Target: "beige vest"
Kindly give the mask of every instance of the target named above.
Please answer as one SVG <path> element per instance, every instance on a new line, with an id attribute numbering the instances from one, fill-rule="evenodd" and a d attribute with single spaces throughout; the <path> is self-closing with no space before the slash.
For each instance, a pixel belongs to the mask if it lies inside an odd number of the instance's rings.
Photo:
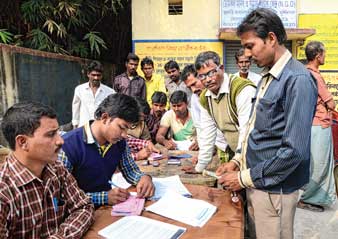
<path id="1" fill-rule="evenodd" d="M 216 123 L 218 128 L 221 130 L 230 148 L 233 152 L 235 152 L 237 147 L 238 142 L 239 132 L 235 122 L 232 121 L 229 110 L 230 109 L 228 97 L 227 98 L 225 94 L 217 104 L 217 100 L 211 98 L 209 102 L 210 111 L 211 115 Z"/>

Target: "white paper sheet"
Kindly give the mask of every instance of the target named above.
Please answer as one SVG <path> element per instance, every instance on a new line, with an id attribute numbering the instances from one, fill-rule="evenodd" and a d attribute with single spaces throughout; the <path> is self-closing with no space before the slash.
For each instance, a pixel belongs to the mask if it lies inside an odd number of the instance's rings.
<path id="1" fill-rule="evenodd" d="M 157 200 L 161 198 L 166 192 L 168 190 L 170 190 L 175 191 L 180 194 L 187 197 L 191 197 L 191 193 L 190 193 L 181 181 L 178 175 L 174 175 L 176 176 L 172 176 L 163 178 L 153 178 L 153 183 L 155 187 L 155 191 L 154 196 L 150 199 L 153 200 Z"/>
<path id="2" fill-rule="evenodd" d="M 178 141 L 172 140 L 176 143 L 177 147 L 176 146 L 177 150 L 181 150 L 188 151 L 190 146 L 191 146 L 192 142 L 193 141 L 187 140 Z"/>
<path id="3" fill-rule="evenodd" d="M 113 184 L 121 188 L 126 189 L 130 187 L 132 185 L 130 184 L 129 184 L 123 176 L 121 172 L 119 173 L 113 174 L 112 179 Z"/>
<path id="4" fill-rule="evenodd" d="M 155 220 L 140 216 L 126 216 L 103 229 L 98 232 L 99 235 L 109 239 L 129 239 L 133 238 L 142 239 L 173 239 L 180 238 L 182 234 L 186 231 L 186 228 L 180 227 L 170 224 Z"/>
<path id="5" fill-rule="evenodd" d="M 184 223 L 194 226 L 202 227 L 212 216 L 216 211 L 217 207 L 209 203 L 202 200 L 187 198 L 181 195 L 176 192 L 168 190 L 162 198 L 155 203 L 147 207 L 146 210 Z"/>

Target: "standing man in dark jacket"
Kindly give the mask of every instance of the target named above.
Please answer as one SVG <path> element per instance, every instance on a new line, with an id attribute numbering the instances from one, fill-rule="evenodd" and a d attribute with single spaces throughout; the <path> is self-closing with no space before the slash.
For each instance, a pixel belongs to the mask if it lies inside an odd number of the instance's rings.
<path id="1" fill-rule="evenodd" d="M 137 74 L 137 69 L 139 62 L 139 58 L 136 54 L 132 53 L 129 53 L 125 62 L 126 70 L 123 74 L 119 75 L 114 78 L 112 76 L 112 88 L 118 93 L 120 93 L 128 95 L 134 97 L 139 97 L 143 99 L 146 99 L 146 87 L 145 82 L 143 78 Z"/>
<path id="2" fill-rule="evenodd" d="M 240 160 L 233 160 L 223 167 L 223 174 L 219 181 L 227 190 L 236 191 L 245 188 L 247 197 L 250 225 L 250 236 L 261 239 L 272 239 L 293 238 L 293 228 L 295 212 L 298 199 L 298 190 L 309 181 L 310 151 L 311 127 L 317 99 L 317 90 L 315 81 L 303 65 L 292 57 L 291 53 L 285 47 L 287 36 L 281 19 L 270 9 L 258 8 L 250 13 L 242 22 L 237 29 L 237 34 L 241 39 L 241 43 L 245 51 L 245 55 L 252 59 L 260 67 L 265 67 L 262 73 L 262 78 L 258 86 L 256 96 L 253 100 L 253 106 L 246 133 L 242 145 Z"/>

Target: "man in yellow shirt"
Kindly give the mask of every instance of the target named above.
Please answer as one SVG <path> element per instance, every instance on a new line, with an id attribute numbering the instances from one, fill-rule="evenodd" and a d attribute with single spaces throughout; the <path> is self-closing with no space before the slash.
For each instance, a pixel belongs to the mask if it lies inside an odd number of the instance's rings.
<path id="1" fill-rule="evenodd" d="M 151 98 L 154 92 L 156 91 L 160 91 L 166 93 L 165 83 L 164 82 L 164 78 L 160 75 L 152 73 L 154 72 L 154 64 L 151 58 L 146 57 L 142 59 L 141 64 L 141 69 L 144 74 L 144 77 L 146 85 L 146 99 L 149 105 L 153 104 L 152 103 Z"/>

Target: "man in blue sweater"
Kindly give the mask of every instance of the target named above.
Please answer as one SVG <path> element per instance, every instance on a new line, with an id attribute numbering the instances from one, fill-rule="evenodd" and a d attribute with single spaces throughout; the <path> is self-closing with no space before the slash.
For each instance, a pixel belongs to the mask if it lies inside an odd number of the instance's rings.
<path id="1" fill-rule="evenodd" d="M 64 135 L 64 144 L 59 154 L 59 158 L 76 179 L 80 188 L 84 190 L 91 199 L 95 206 L 106 205 L 113 205 L 124 201 L 130 196 L 127 190 L 115 187 L 113 190 L 109 182 L 114 172 L 118 168 L 129 183 L 136 185 L 137 193 L 138 197 L 151 197 L 154 192 L 154 187 L 151 177 L 142 173 L 137 166 L 131 156 L 130 150 L 125 140 L 127 136 L 127 130 L 139 121 L 139 114 L 134 112 L 139 112 L 138 105 L 132 97 L 121 94 L 113 94 L 104 99 L 95 112 L 95 120 L 89 122 L 82 127 L 76 129 Z"/>

